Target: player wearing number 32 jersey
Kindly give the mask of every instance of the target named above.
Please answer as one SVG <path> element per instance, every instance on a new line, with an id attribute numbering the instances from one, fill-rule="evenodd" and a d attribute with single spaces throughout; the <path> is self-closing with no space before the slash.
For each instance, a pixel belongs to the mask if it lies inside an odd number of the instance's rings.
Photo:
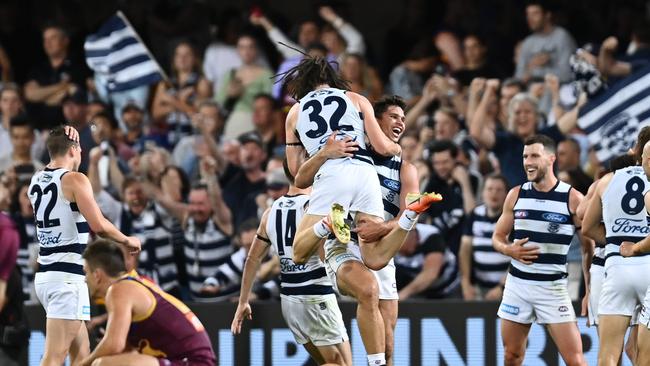
<path id="1" fill-rule="evenodd" d="M 35 276 L 35 287 L 38 299 L 45 308 L 47 318 L 46 327 L 46 345 L 41 365 L 62 365 L 69 351 L 72 365 L 77 363 L 90 352 L 86 327 L 81 323 L 90 319 L 89 297 L 84 275 L 82 254 L 88 242 L 90 230 L 98 234 L 123 244 L 133 253 L 140 251 L 140 241 L 134 237 L 126 237 L 106 219 L 102 215 L 94 199 L 90 182 L 86 176 L 77 172 L 81 159 L 81 150 L 78 139 L 78 132 L 69 126 L 61 126 L 52 130 L 46 142 L 51 161 L 46 168 L 33 176 L 28 191 L 28 195 L 33 207 L 40 249 L 38 257 L 39 269 Z"/>

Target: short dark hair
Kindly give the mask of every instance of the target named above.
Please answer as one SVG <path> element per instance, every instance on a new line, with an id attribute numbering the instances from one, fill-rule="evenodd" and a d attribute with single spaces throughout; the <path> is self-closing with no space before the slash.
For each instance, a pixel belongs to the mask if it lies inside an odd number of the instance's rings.
<path id="1" fill-rule="evenodd" d="M 568 143 L 572 145 L 574 149 L 580 152 L 581 150 L 579 142 L 574 138 L 573 137 L 569 137 L 559 142 L 562 143 Z"/>
<path id="2" fill-rule="evenodd" d="M 107 120 L 112 129 L 115 130 L 119 128 L 118 122 L 117 121 L 113 115 L 107 109 L 96 114 L 92 117 L 92 122 L 93 124 L 95 120 L 99 118 L 103 118 Z"/>
<path id="3" fill-rule="evenodd" d="M 127 189 L 133 185 L 142 182 L 136 177 L 132 176 L 128 176 L 124 178 L 121 188 L 122 188 L 122 193 Z"/>
<path id="4" fill-rule="evenodd" d="M 553 12 L 555 7 L 553 5 L 550 0 L 529 0 L 527 1 L 526 2 L 526 7 L 533 6 L 539 6 L 542 10 L 544 13 Z"/>
<path id="5" fill-rule="evenodd" d="M 90 268 L 95 269 L 102 269 L 108 276 L 117 277 L 126 271 L 126 266 L 123 252 L 119 246 L 112 241 L 104 239 L 99 239 L 88 245 L 85 250 L 82 256 Z"/>
<path id="6" fill-rule="evenodd" d="M 27 115 L 23 113 L 21 113 L 17 115 L 10 119 L 10 130 L 16 127 L 28 127 L 33 133 L 33 128 Z"/>
<path id="7" fill-rule="evenodd" d="M 650 141 L 650 126 L 645 126 L 638 132 L 636 144 L 634 150 L 634 158 L 638 165 L 642 160 L 642 155 L 643 149 L 647 142 Z"/>
<path id="8" fill-rule="evenodd" d="M 452 108 L 444 106 L 440 106 L 435 112 L 439 112 L 444 114 L 455 121 L 456 123 L 460 124 L 460 121 L 459 116 Z"/>
<path id="9" fill-rule="evenodd" d="M 509 184 L 505 176 L 501 174 L 497 173 L 491 173 L 485 177 L 485 181 L 490 180 L 497 180 L 502 182 L 503 183 L 506 190 L 507 192 L 509 189 Z"/>
<path id="10" fill-rule="evenodd" d="M 613 172 L 617 170 L 636 165 L 635 157 L 626 153 L 625 154 L 615 157 L 609 160 L 608 165 L 608 169 L 607 167 L 608 172 Z"/>
<path id="11" fill-rule="evenodd" d="M 253 230 L 257 230 L 259 226 L 259 221 L 254 217 L 246 220 L 241 223 L 237 229 L 237 236 L 241 235 L 244 232 Z M 245 243 L 240 243 L 243 244 Z"/>
<path id="12" fill-rule="evenodd" d="M 197 190 L 205 190 L 207 193 L 208 189 L 208 185 L 200 181 L 197 181 L 191 185 L 190 191 Z"/>
<path id="13" fill-rule="evenodd" d="M 265 99 L 270 102 L 272 110 L 277 110 L 279 106 L 279 105 L 276 99 L 271 95 L 267 93 L 259 93 L 255 95 L 254 96 L 254 101 L 258 99 Z"/>
<path id="14" fill-rule="evenodd" d="M 513 86 L 519 88 L 520 91 L 525 90 L 525 85 L 521 80 L 514 78 L 508 78 L 503 81 L 501 85 L 501 89 L 507 87 L 511 87 Z"/>
<path id="15" fill-rule="evenodd" d="M 295 185 L 295 178 L 291 173 L 288 165 L 288 161 L 286 157 L 284 157 L 282 163 L 284 172 L 287 178 L 291 185 Z"/>
<path id="16" fill-rule="evenodd" d="M 46 143 L 47 149 L 51 159 L 53 158 L 65 155 L 68 151 L 70 147 L 80 145 L 75 141 L 70 139 L 67 135 L 65 131 L 65 126 L 61 125 L 51 130 Z"/>
<path id="17" fill-rule="evenodd" d="M 556 145 L 553 139 L 545 135 L 541 134 L 537 134 L 527 138 L 524 143 L 525 146 L 533 145 L 534 144 L 539 143 L 543 145 L 545 150 L 551 153 L 555 154 L 556 150 Z"/>
<path id="18" fill-rule="evenodd" d="M 395 95 L 385 95 L 375 102 L 373 106 L 374 112 L 376 118 L 380 118 L 383 113 L 386 112 L 389 107 L 394 106 L 400 107 L 401 109 L 406 110 L 406 104 L 403 98 L 399 96 Z"/>
<path id="19" fill-rule="evenodd" d="M 55 29 L 61 32 L 65 37 L 69 39 L 70 37 L 70 33 L 68 29 L 66 27 L 59 23 L 53 22 L 47 22 L 41 29 L 41 33 L 44 33 L 46 30 L 51 29 Z"/>
<path id="20" fill-rule="evenodd" d="M 430 150 L 431 154 L 444 152 L 449 151 L 451 155 L 454 160 L 458 155 L 458 149 L 457 145 L 453 142 L 449 140 L 435 140 L 430 146 Z"/>

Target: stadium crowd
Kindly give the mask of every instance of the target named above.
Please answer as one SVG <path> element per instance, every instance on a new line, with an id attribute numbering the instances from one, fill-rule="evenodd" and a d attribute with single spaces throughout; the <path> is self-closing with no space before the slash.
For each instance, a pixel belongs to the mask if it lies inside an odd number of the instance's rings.
<path id="1" fill-rule="evenodd" d="M 174 45 L 171 53 L 159 58 L 168 78 L 155 85 L 110 94 L 99 76 L 93 74 L 71 46 L 71 33 L 65 22 L 42 24 L 43 60 L 18 58 L 0 48 L 0 241 L 0 309 L 18 283 L 10 280 L 14 262 L 20 271 L 25 302 L 37 302 L 33 288 L 38 243 L 27 190 L 31 176 L 48 162 L 44 144 L 49 129 L 65 121 L 79 130 L 83 160 L 80 170 L 88 175 L 101 211 L 125 234 L 138 236 L 143 243 L 137 269 L 165 290 L 185 300 L 208 302 L 237 300 L 243 266 L 263 211 L 290 188 L 283 170 L 286 111 L 295 102 L 273 77 L 296 65 L 305 54 L 326 56 L 350 84 L 350 89 L 376 102 L 382 95 L 398 95 L 406 101 L 406 129 L 400 141 L 404 159 L 416 164 L 421 190 L 441 193 L 445 200 L 432 206 L 411 234 L 395 259 L 400 300 L 416 297 L 433 299 L 500 300 L 509 259 L 492 249 L 491 235 L 509 188 L 526 181 L 521 161 L 524 139 L 540 132 L 558 142 L 556 170 L 559 178 L 584 193 L 603 168 L 577 125 L 579 109 L 587 101 L 589 88 L 576 88 L 576 75 L 570 64 L 590 64 L 593 76 L 611 85 L 650 60 L 650 27 L 642 14 L 615 31 L 603 41 L 580 34 L 581 41 L 593 41 L 580 49 L 569 29 L 555 23 L 564 10 L 542 1 L 510 7 L 514 17 L 527 23 L 529 34 L 511 45 L 510 53 L 496 40 L 458 16 L 458 5 L 448 5 L 445 18 L 448 25 L 399 45 L 405 52 L 392 53 L 376 65 L 363 34 L 333 6 L 318 6 L 314 17 L 295 24 L 292 34 L 275 24 L 273 16 L 256 7 L 252 12 L 225 10 L 218 23 L 215 41 L 207 43 L 208 36 L 156 18 L 144 36 L 156 55 Z M 279 296 L 277 275 L 282 262 L 267 260 L 254 290 L 256 299 L 275 299 Z M 580 246 L 576 235 L 569 254 L 570 292 L 573 300 L 580 300 L 582 282 Z M 178 16 L 186 21 L 198 12 L 194 3 Z M 621 10 L 621 20 L 632 16 Z M 499 56 L 512 53 L 512 61 Z"/>

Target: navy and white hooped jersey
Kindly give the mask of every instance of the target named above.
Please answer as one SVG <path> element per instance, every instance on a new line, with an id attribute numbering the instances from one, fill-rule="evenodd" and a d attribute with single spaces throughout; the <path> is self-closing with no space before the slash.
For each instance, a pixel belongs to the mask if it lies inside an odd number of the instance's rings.
<path id="1" fill-rule="evenodd" d="M 344 90 L 333 88 L 322 88 L 309 93 L 299 101 L 300 110 L 296 126 L 296 131 L 300 140 L 310 157 L 320 150 L 334 131 L 338 131 L 339 138 L 350 137 L 359 143 L 359 149 L 355 154 L 354 158 L 344 158 L 373 164 L 364 140 L 365 130 L 363 116 L 346 95 Z"/>
<path id="2" fill-rule="evenodd" d="M 644 199 L 644 195 L 650 189 L 650 185 L 641 166 L 631 166 L 615 171 L 602 196 L 603 222 L 605 227 L 606 237 L 605 258 L 608 263 L 612 257 L 620 257 L 620 244 L 625 241 L 636 242 L 647 236 L 650 231 L 647 223 Z M 633 262 L 639 260 L 630 258 Z"/>
<path id="3" fill-rule="evenodd" d="M 302 264 L 293 263 L 293 242 L 298 225 L 302 219 L 309 200 L 309 195 L 297 195 L 293 196 L 285 195 L 276 200 L 271 206 L 266 225 L 266 232 L 271 245 L 271 249 L 280 259 L 281 272 L 280 277 L 282 295 L 295 296 L 325 295 L 334 293 L 331 282 L 326 273 L 325 267 L 317 254 L 312 255 L 306 263 Z"/>
<path id="4" fill-rule="evenodd" d="M 229 237 L 223 233 L 211 218 L 205 223 L 204 228 L 200 228 L 191 216 L 187 221 L 185 236 L 186 241 L 184 249 L 185 262 L 192 299 L 198 301 L 207 296 L 200 291 L 206 278 L 213 275 L 218 270 L 219 266 L 227 261 L 234 250 Z"/>
<path id="5" fill-rule="evenodd" d="M 33 207 L 36 225 L 37 236 L 40 248 L 38 258 L 39 268 L 35 278 L 35 282 L 64 281 L 85 281 L 82 254 L 89 240 L 89 225 L 80 212 L 76 203 L 71 203 L 64 197 L 61 180 L 62 176 L 69 171 L 63 168 L 53 169 L 47 168 L 33 175 L 28 191 L 28 195 Z"/>
<path id="6" fill-rule="evenodd" d="M 477 284 L 482 287 L 489 288 L 497 286 L 509 268 L 510 258 L 496 251 L 493 246 L 492 237 L 499 216 L 493 217 L 488 216 L 488 211 L 486 205 L 484 204 L 476 207 L 466 220 L 463 235 L 472 236 L 472 274 Z"/>
<path id="7" fill-rule="evenodd" d="M 569 247 L 576 230 L 574 224 L 572 214 L 569 209 L 569 194 L 572 187 L 564 182 L 559 181 L 549 192 L 538 192 L 530 181 L 521 186 L 518 199 L 514 207 L 514 239 L 530 238 L 524 246 L 539 246 L 540 253 L 531 265 L 527 265 L 513 259 L 511 263 L 510 274 L 521 279 L 535 281 L 553 281 L 567 278 L 567 255 Z"/>
<path id="8" fill-rule="evenodd" d="M 377 172 L 381 187 L 384 210 L 384 219 L 387 221 L 396 217 L 400 211 L 400 204 L 401 182 L 400 174 L 401 170 L 402 162 L 401 156 L 384 157 L 373 152 L 371 155 Z"/>
<path id="9" fill-rule="evenodd" d="M 598 266 L 603 267 L 605 264 L 605 248 L 603 247 L 595 247 L 594 250 L 594 254 L 592 258 L 592 266 Z"/>

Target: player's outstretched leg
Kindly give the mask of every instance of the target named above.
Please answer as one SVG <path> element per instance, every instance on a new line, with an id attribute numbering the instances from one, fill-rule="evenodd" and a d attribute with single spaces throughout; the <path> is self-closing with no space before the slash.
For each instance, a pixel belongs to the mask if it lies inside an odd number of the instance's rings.
<path id="1" fill-rule="evenodd" d="M 435 202 L 443 200 L 441 195 L 434 193 L 408 193 L 406 199 L 407 207 L 399 218 L 398 225 L 393 228 L 388 234 L 378 241 L 373 243 L 365 243 L 360 237 L 360 247 L 364 262 L 368 268 L 375 270 L 379 270 L 387 265 L 391 259 L 395 256 L 401 247 L 408 233 L 414 226 L 417 221 L 419 214 L 425 211 Z M 376 222 L 384 220 L 375 216 L 359 212 L 357 215 L 357 222 L 361 223 L 365 220 Z"/>

